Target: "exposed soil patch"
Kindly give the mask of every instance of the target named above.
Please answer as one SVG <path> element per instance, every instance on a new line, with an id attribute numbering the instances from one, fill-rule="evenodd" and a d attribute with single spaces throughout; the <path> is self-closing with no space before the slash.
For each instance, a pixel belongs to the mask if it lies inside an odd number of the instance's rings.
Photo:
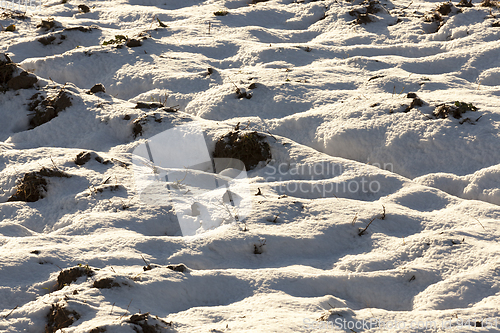
<path id="1" fill-rule="evenodd" d="M 53 19 L 50 18 L 46 20 L 41 19 L 43 20 L 41 22 L 38 26 L 37 24 L 37 28 L 42 29 L 46 31 L 50 30 L 54 28 L 58 22 Z M 59 24 L 58 24 L 59 26 L 61 25 Z"/>
<path id="2" fill-rule="evenodd" d="M 82 276 L 92 277 L 95 273 L 89 266 L 85 265 L 87 266 L 75 267 L 70 269 L 62 270 L 57 279 L 57 287 L 56 291 L 61 289 L 65 286 L 70 284 L 75 281 Z"/>
<path id="3" fill-rule="evenodd" d="M 33 86 L 38 80 L 36 76 L 25 71 L 19 68 L 17 64 L 12 62 L 11 60 L 6 54 L 0 53 L 0 88 L 7 89 L 17 90 L 22 89 L 28 89 L 33 87 Z"/>
<path id="4" fill-rule="evenodd" d="M 412 98 L 412 102 L 405 108 L 404 112 L 408 112 L 412 109 L 414 108 L 423 106 L 426 103 L 421 99 L 414 93 L 408 93 L 407 96 L 407 98 Z"/>
<path id="5" fill-rule="evenodd" d="M 121 287 L 120 284 L 116 283 L 112 278 L 105 278 L 98 280 L 94 281 L 93 286 L 94 288 L 103 289 L 109 289 L 113 287 Z"/>
<path id="6" fill-rule="evenodd" d="M 379 1 L 375 0 L 371 0 L 369 1 L 365 1 L 361 6 L 350 11 L 349 14 L 356 17 L 354 23 L 359 24 L 366 24 L 374 21 L 370 14 L 375 14 L 381 11 L 382 9 L 381 5 L 380 5 Z"/>
<path id="7" fill-rule="evenodd" d="M 134 39 L 128 39 L 125 45 L 128 47 L 138 47 L 142 45 L 142 42 L 140 40 Z"/>
<path id="8" fill-rule="evenodd" d="M 246 131 L 241 131 L 238 129 L 233 130 L 222 137 L 217 141 L 213 155 L 214 158 L 232 158 L 240 160 L 244 163 L 247 171 L 254 168 L 262 161 L 266 161 L 271 158 L 270 145 L 264 140 L 266 136 L 255 132 Z"/>
<path id="9" fill-rule="evenodd" d="M 443 119 L 448 118 L 452 116 L 457 119 L 460 119 L 465 112 L 470 111 L 477 111 L 477 107 L 471 104 L 456 101 L 453 105 L 445 104 L 438 105 L 433 112 L 435 117 Z"/>
<path id="10" fill-rule="evenodd" d="M 40 171 L 27 173 L 24 176 L 18 183 L 16 189 L 16 193 L 11 196 L 7 201 L 15 201 L 34 202 L 39 200 L 43 198 L 45 193 L 47 190 L 47 182 L 46 178 L 51 177 L 64 177 L 68 178 L 72 176 L 58 170 L 52 169 L 42 168 Z"/>
<path id="11" fill-rule="evenodd" d="M 164 105 L 160 103 L 155 102 L 151 103 L 142 102 L 138 102 L 135 107 L 135 109 L 155 109 L 159 108 L 164 107 Z"/>
<path id="12" fill-rule="evenodd" d="M 430 33 L 434 33 L 438 31 L 446 22 L 445 17 L 443 16 L 448 16 L 462 12 L 461 9 L 457 8 L 451 2 L 447 2 L 439 5 L 433 11 L 429 12 L 424 15 L 424 22 L 431 23 L 435 26 L 434 27 L 430 27 L 428 31 Z"/>
<path id="13" fill-rule="evenodd" d="M 161 328 L 167 328 L 172 327 L 172 322 L 168 323 L 162 320 L 156 316 L 154 318 L 150 316 L 149 312 L 142 314 L 135 314 L 131 316 L 128 320 L 128 322 L 138 327 L 133 328 L 136 332 L 149 333 L 159 333 L 167 331 Z M 139 327 L 143 330 L 141 331 L 137 328 Z"/>
<path id="14" fill-rule="evenodd" d="M 106 91 L 104 85 L 100 83 L 96 84 L 91 88 L 89 92 L 93 94 L 100 92 L 105 93 Z"/>
<path id="15" fill-rule="evenodd" d="M 74 161 L 76 165 L 83 165 L 89 161 L 90 161 L 91 157 L 91 154 L 92 153 L 83 151 L 78 154 Z"/>
<path id="16" fill-rule="evenodd" d="M 79 320 L 80 316 L 77 312 L 68 310 L 57 303 L 52 305 L 51 309 L 47 316 L 48 322 L 45 328 L 45 333 L 54 333 L 60 329 L 68 327 L 73 324 L 74 321 Z"/>
<path id="17" fill-rule="evenodd" d="M 94 29 L 99 29 L 99 27 L 95 26 L 86 27 L 84 26 L 80 26 L 76 27 L 66 28 L 62 31 L 78 31 L 86 33 L 90 32 Z"/>
<path id="18" fill-rule="evenodd" d="M 166 117 L 166 113 L 173 113 L 179 110 L 177 107 L 163 107 L 163 105 L 158 103 L 149 103 L 151 104 L 139 102 L 137 105 L 141 108 L 156 108 L 158 104 L 162 105 L 162 109 L 147 113 L 137 118 L 133 122 L 132 130 L 134 137 L 134 139 L 144 134 L 143 125 L 149 122 L 153 121 L 158 123 L 162 123 L 164 118 Z"/>
<path id="19" fill-rule="evenodd" d="M 82 4 L 78 5 L 78 7 L 79 11 L 83 13 L 87 13 L 90 12 L 90 8 L 86 5 L 85 4 Z"/>
<path id="20" fill-rule="evenodd" d="M 30 120 L 30 129 L 32 129 L 45 123 L 46 123 L 56 117 L 57 117 L 58 113 L 64 110 L 68 107 L 72 105 L 70 94 L 63 90 L 56 94 L 50 97 L 45 98 L 39 93 L 37 93 L 30 98 L 31 101 L 28 106 L 29 111 L 32 111 L 32 117 Z"/>
<path id="21" fill-rule="evenodd" d="M 185 273 L 184 272 L 188 271 L 188 269 L 185 265 L 181 263 L 182 264 L 172 265 L 168 265 L 167 268 L 177 272 Z"/>

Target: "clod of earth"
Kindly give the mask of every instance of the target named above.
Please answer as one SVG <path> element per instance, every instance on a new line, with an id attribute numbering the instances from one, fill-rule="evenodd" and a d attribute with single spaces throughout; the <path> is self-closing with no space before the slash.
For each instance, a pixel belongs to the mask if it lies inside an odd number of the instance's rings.
<path id="1" fill-rule="evenodd" d="M 15 90 L 22 89 L 28 89 L 33 87 L 33 86 L 38 80 L 36 76 L 25 71 L 19 68 L 17 64 L 13 63 L 9 57 L 6 54 L 0 53 L 0 87 L 4 87 L 7 86 L 7 88 Z M 19 75 L 15 74 L 19 73 Z"/>
<path id="2" fill-rule="evenodd" d="M 500 27 L 500 21 L 498 21 L 493 23 L 492 22 L 492 27 Z"/>
<path id="3" fill-rule="evenodd" d="M 61 290 L 64 286 L 69 285 L 74 282 L 82 276 L 92 277 L 95 273 L 89 266 L 83 266 L 75 267 L 61 271 L 57 279 L 57 286 L 56 291 Z"/>
<path id="4" fill-rule="evenodd" d="M 34 84 L 38 82 L 38 80 L 36 76 L 23 71 L 19 76 L 14 77 L 8 81 L 7 85 L 9 89 L 15 90 L 32 88 Z"/>
<path id="5" fill-rule="evenodd" d="M 74 161 L 76 165 L 83 165 L 89 161 L 90 161 L 91 157 L 91 154 L 92 153 L 83 151 L 78 154 Z"/>
<path id="6" fill-rule="evenodd" d="M 78 7 L 79 11 L 83 13 L 87 13 L 90 12 L 90 8 L 86 5 L 84 4 L 80 4 L 82 5 L 78 5 Z"/>
<path id="7" fill-rule="evenodd" d="M 105 93 L 106 91 L 105 92 L 105 88 L 101 83 L 97 83 L 99 84 L 95 84 L 90 90 L 90 93 L 96 94 L 95 93 L 101 92 Z"/>
<path id="8" fill-rule="evenodd" d="M 413 99 L 410 105 L 405 108 L 404 112 L 408 112 L 412 109 L 416 107 L 420 107 L 424 105 L 425 103 L 422 99 L 418 98 L 418 96 L 414 93 L 408 93 L 407 96 L 407 98 L 413 98 Z"/>
<path id="9" fill-rule="evenodd" d="M 356 16 L 356 18 L 354 22 L 357 24 L 366 24 L 372 22 L 373 22 L 373 18 L 369 15 L 371 14 L 375 14 L 381 11 L 381 7 L 379 1 L 373 0 L 369 1 L 367 1 L 363 2 L 368 4 L 367 5 L 363 7 L 357 8 L 350 11 L 349 14 L 352 16 Z"/>
<path id="10" fill-rule="evenodd" d="M 126 46 L 129 47 L 138 47 L 142 45 L 141 41 L 136 39 L 129 39 L 128 41 L 127 39 Z"/>
<path id="11" fill-rule="evenodd" d="M 42 20 L 41 23 L 36 27 L 39 28 L 44 29 L 46 31 L 51 29 L 54 28 L 55 24 L 55 21 L 53 19 L 50 19 L 46 20 Z"/>
<path id="12" fill-rule="evenodd" d="M 38 41 L 39 42 L 45 46 L 53 44 L 61 44 L 64 39 L 65 41 L 66 37 L 67 36 L 59 33 L 58 34 L 44 37 L 37 39 Z"/>
<path id="13" fill-rule="evenodd" d="M 52 44 L 52 42 L 57 38 L 54 36 L 50 36 L 46 37 L 43 37 L 38 39 L 39 42 L 46 46 L 47 45 Z"/>
<path id="14" fill-rule="evenodd" d="M 103 289 L 109 289 L 113 287 L 121 287 L 118 283 L 114 282 L 115 281 L 111 278 L 105 278 L 98 280 L 94 281 L 93 286 L 94 288 Z"/>
<path id="15" fill-rule="evenodd" d="M 433 111 L 434 117 L 443 119 L 445 118 L 449 118 L 450 115 L 459 120 L 465 112 L 470 111 L 477 111 L 477 107 L 476 107 L 470 103 L 466 103 L 457 101 L 452 105 L 442 104 L 436 107 L 437 108 Z"/>
<path id="16" fill-rule="evenodd" d="M 58 170 L 52 169 L 42 168 L 40 171 L 27 173 L 24 176 L 17 184 L 16 191 L 7 201 L 14 201 L 35 202 L 44 197 L 44 194 L 47 190 L 47 177 L 64 177 L 68 178 L 72 176 Z"/>
<path id="17" fill-rule="evenodd" d="M 232 158 L 240 160 L 244 163 L 247 171 L 256 167 L 259 162 L 271 159 L 271 153 L 269 144 L 264 140 L 266 136 L 255 132 L 234 130 L 219 138 L 216 143 L 213 155 L 214 158 Z"/>
<path id="18" fill-rule="evenodd" d="M 16 31 L 16 28 L 14 24 L 12 24 L 8 26 L 5 29 L 5 31 L 9 32 L 13 32 Z"/>
<path id="19" fill-rule="evenodd" d="M 68 107 L 72 105 L 70 94 L 63 90 L 62 89 L 59 93 L 51 97 L 45 98 L 39 93 L 36 94 L 31 97 L 32 102 L 28 105 L 29 111 L 33 111 L 30 121 L 31 130 L 32 129 L 45 123 L 57 117 L 58 113 L 64 110 Z"/>
<path id="20" fill-rule="evenodd" d="M 154 109 L 159 108 L 164 106 L 163 104 L 154 102 L 155 103 L 138 102 L 135 107 L 135 109 Z"/>
<path id="21" fill-rule="evenodd" d="M 90 32 L 94 29 L 99 29 L 99 27 L 94 25 L 90 27 L 79 26 L 77 27 L 66 28 L 62 30 L 65 31 L 74 31 L 78 30 L 78 31 L 86 33 Z"/>
<path id="22" fill-rule="evenodd" d="M 436 10 L 438 12 L 442 15 L 447 15 L 451 12 L 452 8 L 452 4 L 450 3 L 443 3 L 437 7 Z"/>
<path id="23" fill-rule="evenodd" d="M 177 272 L 185 273 L 188 269 L 185 265 L 181 263 L 182 264 L 172 265 L 168 265 L 167 268 Z"/>
<path id="24" fill-rule="evenodd" d="M 77 312 L 68 310 L 64 308 L 58 304 L 52 304 L 51 309 L 47 316 L 48 323 L 45 327 L 45 333 L 54 333 L 60 329 L 68 327 L 73 324 L 74 321 L 79 320 L 80 316 Z"/>
<path id="25" fill-rule="evenodd" d="M 139 326 L 142 330 L 143 333 L 159 333 L 163 332 L 162 327 L 167 328 L 172 326 L 172 322 L 168 323 L 162 320 L 156 316 L 154 318 L 150 316 L 149 312 L 142 314 L 135 314 L 130 317 L 127 322 Z M 137 328 L 133 327 L 136 332 L 141 332 Z M 150 321 L 150 323 L 147 322 Z"/>

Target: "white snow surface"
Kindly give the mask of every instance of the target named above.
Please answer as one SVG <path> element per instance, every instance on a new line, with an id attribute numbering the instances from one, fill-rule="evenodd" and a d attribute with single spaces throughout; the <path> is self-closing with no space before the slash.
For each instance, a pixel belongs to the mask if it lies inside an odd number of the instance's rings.
<path id="1" fill-rule="evenodd" d="M 0 15 L 1 26 L 16 25 L 16 32 L 0 32 L 0 51 L 40 80 L 32 89 L 0 91 L 0 332 L 45 332 L 49 310 L 54 303 L 79 314 L 78 319 L 58 332 L 140 332 L 144 329 L 129 321 L 131 314 L 151 313 L 147 322 L 159 332 L 397 332 L 500 331 L 500 129 L 500 26 L 500 10 L 496 7 L 453 7 L 436 33 L 437 23 L 424 22 L 424 16 L 442 4 L 438 1 L 380 0 L 378 13 L 369 14 L 373 22 L 358 24 L 349 12 L 369 5 L 359 0 L 272 0 L 252 4 L 247 0 L 142 0 L 70 1 L 46 0 L 39 12 L 27 12 L 25 18 Z M 195 120 L 203 128 L 210 151 L 218 139 L 236 126 L 263 134 L 273 157 L 248 172 L 253 209 L 244 220 L 210 230 L 199 237 L 181 237 L 175 226 L 177 219 L 173 205 L 143 202 L 137 190 L 131 164 L 134 149 L 156 134 Z M 50 96 L 61 91 L 70 94 L 73 104 L 47 123 L 29 130 L 30 99 L 36 92 Z M 46 167 L 65 171 L 71 178 L 49 177 L 45 197 L 35 202 L 8 201 L 25 174 Z M 474 104 L 478 111 L 469 110 L 459 119 L 434 117 L 433 110 L 442 103 L 452 105 L 457 101 Z M 96 273 L 55 290 L 60 271 L 86 264 Z M 140 47 L 102 45 L 117 35 L 144 39 Z M 103 165 L 94 159 L 79 167 L 73 160 L 84 150 L 111 162 Z M 161 102 L 180 111 L 134 109 L 137 102 Z M 108 277 L 120 286 L 98 289 L 93 282 Z M 143 135 L 133 136 L 133 121 L 144 116 Z M 36 26 L 51 17 L 58 23 L 48 32 Z M 415 93 L 425 104 L 406 110 L 412 100 L 406 94 Z M 95 83 L 103 83 L 107 93 L 86 93 Z M 236 98 L 235 87 L 252 94 L 252 99 Z M 55 44 L 43 45 L 38 38 L 56 36 Z M 183 273 L 166 267 L 183 263 L 188 269 Z M 94 28 L 89 32 L 62 29 L 81 26 Z M 77 9 L 83 2 L 91 9 L 87 14 Z M 144 271 L 145 261 L 154 269 Z M 226 10 L 225 17 L 213 13 Z"/>

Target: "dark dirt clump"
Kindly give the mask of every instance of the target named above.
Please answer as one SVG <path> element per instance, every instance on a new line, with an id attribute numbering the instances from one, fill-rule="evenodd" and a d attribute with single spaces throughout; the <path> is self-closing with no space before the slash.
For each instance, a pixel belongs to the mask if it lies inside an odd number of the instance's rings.
<path id="1" fill-rule="evenodd" d="M 442 104 L 437 106 L 433 112 L 434 116 L 442 119 L 449 118 L 450 115 L 456 119 L 460 119 L 465 112 L 470 111 L 477 111 L 477 107 L 473 105 L 462 102 L 456 101 L 454 105 Z"/>
<path id="2" fill-rule="evenodd" d="M 134 39 L 131 39 L 127 40 L 127 41 L 125 45 L 128 47 L 138 47 L 142 45 L 142 42 L 140 40 Z"/>
<path id="3" fill-rule="evenodd" d="M 182 264 L 172 265 L 168 265 L 167 268 L 177 272 L 185 273 L 188 269 L 185 265 L 181 263 Z"/>
<path id="4" fill-rule="evenodd" d="M 86 13 L 90 12 L 90 8 L 86 5 L 84 4 L 80 4 L 82 5 L 78 5 L 79 12 L 80 10 L 82 13 Z"/>
<path id="5" fill-rule="evenodd" d="M 52 304 L 51 309 L 47 316 L 48 323 L 45 327 L 45 333 L 54 333 L 60 329 L 68 327 L 73 324 L 74 321 L 79 319 L 80 315 L 74 311 L 67 310 L 58 304 Z"/>
<path id="6" fill-rule="evenodd" d="M 46 177 L 64 177 L 68 178 L 72 176 L 58 170 L 52 169 L 42 168 L 40 171 L 27 173 L 24 176 L 19 182 L 17 186 L 16 191 L 7 201 L 14 201 L 35 202 L 44 197 L 44 193 L 47 189 L 47 184 Z"/>
<path id="7" fill-rule="evenodd" d="M 64 110 L 72 105 L 70 94 L 63 90 L 58 93 L 50 97 L 44 98 L 39 92 L 31 97 L 32 102 L 28 104 L 29 110 L 33 112 L 32 117 L 30 120 L 30 129 L 32 129 L 45 123 L 46 123 L 56 117 L 57 117 L 58 113 Z"/>
<path id="8" fill-rule="evenodd" d="M 80 277 L 86 275 L 84 276 L 90 277 L 94 275 L 95 274 L 93 270 L 87 265 L 86 266 L 76 267 L 75 267 L 61 271 L 57 279 L 58 284 L 56 290 L 60 290 L 61 289 L 65 286 L 70 284 L 75 281 Z"/>
<path id="9" fill-rule="evenodd" d="M 93 25 L 89 27 L 80 26 L 68 28 L 63 29 L 63 31 L 78 31 L 86 33 L 90 32 L 94 29 L 99 29 L 99 27 Z"/>
<path id="10" fill-rule="evenodd" d="M 358 8 L 352 10 L 348 13 L 352 16 L 355 16 L 356 18 L 354 22 L 356 24 L 366 24 L 372 22 L 373 22 L 373 18 L 369 15 L 371 14 L 375 14 L 381 11 L 381 6 L 378 0 L 371 0 L 370 1 L 366 1 L 363 3 L 364 5 Z"/>
<path id="11" fill-rule="evenodd" d="M 76 165 L 83 165 L 89 161 L 90 161 L 91 157 L 91 154 L 92 153 L 83 151 L 78 154 L 74 161 Z"/>
<path id="12" fill-rule="evenodd" d="M 135 109 L 153 109 L 160 108 L 164 106 L 163 104 L 154 102 L 155 103 L 138 102 L 135 107 Z"/>
<path id="13" fill-rule="evenodd" d="M 421 99 L 414 93 L 408 93 L 407 96 L 407 98 L 412 98 L 412 103 L 411 101 L 410 105 L 405 108 L 404 112 L 408 112 L 412 109 L 416 107 L 420 107 L 424 105 L 426 103 Z"/>
<path id="14" fill-rule="evenodd" d="M 168 323 L 155 316 L 156 318 L 150 316 L 149 312 L 142 314 L 135 314 L 131 316 L 128 320 L 129 323 L 139 326 L 142 330 L 142 333 L 159 333 L 163 332 L 162 327 L 167 328 L 172 326 L 172 322 Z M 137 327 L 132 328 L 137 332 L 141 332 Z"/>
<path id="15" fill-rule="evenodd" d="M 17 64 L 12 62 L 12 61 L 6 54 L 0 53 L 0 88 L 7 89 L 17 90 L 22 89 L 28 89 L 33 87 L 33 86 L 38 80 L 36 76 L 25 71 L 19 68 Z M 20 72 L 17 76 L 16 74 Z"/>
<path id="16" fill-rule="evenodd" d="M 443 3 L 437 7 L 436 10 L 438 12 L 442 15 L 448 15 L 452 10 L 452 4 L 450 3 Z"/>
<path id="17" fill-rule="evenodd" d="M 98 280 L 94 281 L 93 286 L 94 288 L 103 289 L 109 289 L 113 287 L 121 287 L 118 283 L 114 282 L 115 281 L 111 278 L 105 278 Z"/>
<path id="18" fill-rule="evenodd" d="M 265 136 L 256 132 L 234 130 L 226 134 L 217 141 L 213 155 L 214 158 L 231 158 L 241 160 L 245 165 L 247 171 L 254 168 L 262 161 L 266 161 L 271 158 L 270 145 L 264 141 Z"/>
<path id="19" fill-rule="evenodd" d="M 94 94 L 100 92 L 101 92 L 105 93 L 106 91 L 104 85 L 100 83 L 99 83 L 97 84 L 96 84 L 91 88 L 89 92 Z"/>
<path id="20" fill-rule="evenodd" d="M 49 19 L 47 20 L 42 20 L 40 24 L 36 26 L 38 27 L 36 28 L 44 29 L 46 31 L 51 29 L 54 28 L 55 24 L 55 21 L 53 19 Z"/>
<path id="21" fill-rule="evenodd" d="M 19 76 L 14 77 L 8 81 L 7 85 L 9 89 L 15 90 L 32 88 L 34 84 L 38 82 L 38 80 L 36 76 L 23 71 Z"/>

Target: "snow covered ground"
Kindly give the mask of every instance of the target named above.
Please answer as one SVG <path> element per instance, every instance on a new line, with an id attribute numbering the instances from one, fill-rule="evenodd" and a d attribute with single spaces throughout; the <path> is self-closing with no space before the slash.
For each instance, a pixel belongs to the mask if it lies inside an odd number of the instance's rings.
<path id="1" fill-rule="evenodd" d="M 7 10 L 0 14 L 2 29 L 15 25 L 0 35 L 0 331 L 8 332 L 116 332 L 354 332 L 371 331 L 426 332 L 467 331 L 498 332 L 500 328 L 500 208 L 500 10 L 495 6 L 444 4 L 440 1 L 282 0 L 137 0 L 75 1 L 46 0 L 40 10 L 20 15 Z M 200 227 L 196 236 L 183 236 L 180 209 L 157 188 L 158 198 L 145 193 L 134 160 L 147 143 L 174 129 L 192 125 L 201 130 L 211 155 L 219 139 L 230 132 L 245 135 L 256 131 L 269 146 L 271 156 L 246 173 L 251 208 L 235 223 L 236 208 L 222 204 L 216 209 L 225 222 L 217 228 Z M 197 155 L 179 143 L 162 139 L 156 143 L 187 155 Z M 88 93 L 99 82 L 106 92 Z M 183 178 L 169 185 L 184 186 Z"/>

